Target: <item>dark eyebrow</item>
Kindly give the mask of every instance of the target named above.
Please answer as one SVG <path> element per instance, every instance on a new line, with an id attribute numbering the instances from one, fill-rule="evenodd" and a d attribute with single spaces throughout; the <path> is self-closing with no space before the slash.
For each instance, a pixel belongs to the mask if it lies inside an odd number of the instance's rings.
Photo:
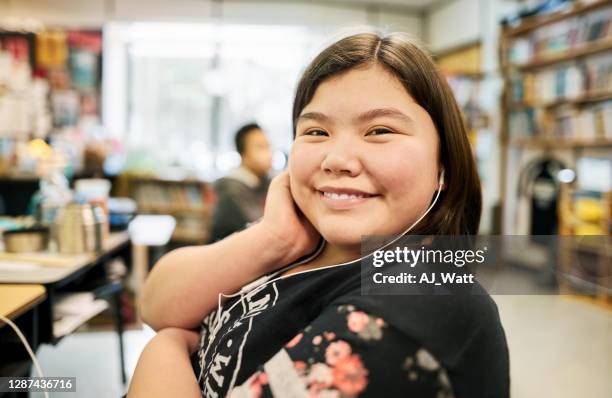
<path id="1" fill-rule="evenodd" d="M 381 117 L 389 117 L 399 119 L 406 122 L 410 123 L 414 123 L 414 120 L 409 116 L 397 109 L 393 108 L 378 108 L 370 110 L 359 115 L 356 119 L 361 122 L 362 122 Z"/>
<path id="2" fill-rule="evenodd" d="M 389 117 L 402 120 L 403 122 L 414 123 L 414 120 L 409 116 L 395 108 L 377 108 L 365 112 L 357 116 L 355 120 L 359 122 L 363 122 L 382 117 Z M 298 121 L 307 120 L 311 120 L 319 122 L 332 122 L 332 118 L 320 112 L 308 112 L 298 116 Z"/>
<path id="3" fill-rule="evenodd" d="M 319 122 L 330 122 L 331 118 L 328 116 L 322 113 L 318 112 L 308 112 L 303 114 L 298 117 L 298 121 L 305 120 L 311 120 Z"/>

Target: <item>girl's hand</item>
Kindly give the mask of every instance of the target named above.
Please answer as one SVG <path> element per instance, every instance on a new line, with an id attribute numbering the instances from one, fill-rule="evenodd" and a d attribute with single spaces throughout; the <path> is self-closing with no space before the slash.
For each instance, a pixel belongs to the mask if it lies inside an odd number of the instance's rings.
<path id="1" fill-rule="evenodd" d="M 258 226 L 270 235 L 282 254 L 283 261 L 277 268 L 291 263 L 315 250 L 320 239 L 320 235 L 299 209 L 293 199 L 290 188 L 289 172 L 285 171 L 271 181 L 266 200 L 263 218 Z"/>
<path id="2" fill-rule="evenodd" d="M 142 318 L 156 330 L 171 327 L 178 327 L 188 329 L 197 328 L 205 315 L 217 308 L 219 293 L 234 293 L 247 284 L 296 260 L 314 251 L 320 238 L 316 230 L 296 208 L 290 190 L 288 173 L 283 173 L 272 181 L 268 192 L 264 214 L 260 222 L 210 245 L 186 247 L 175 250 L 163 256 L 150 273 L 144 286 L 140 301 Z"/>

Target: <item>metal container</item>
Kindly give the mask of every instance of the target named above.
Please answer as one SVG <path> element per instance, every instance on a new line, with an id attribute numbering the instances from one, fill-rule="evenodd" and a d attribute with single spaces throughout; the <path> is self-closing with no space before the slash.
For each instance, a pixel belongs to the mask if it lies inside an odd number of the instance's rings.
<path id="1" fill-rule="evenodd" d="M 26 253 L 43 251 L 47 249 L 49 234 L 47 228 L 38 228 L 34 227 L 32 228 L 28 228 L 13 230 L 8 230 L 3 232 L 3 239 L 6 252 L 15 253 Z"/>
<path id="2" fill-rule="evenodd" d="M 103 245 L 105 234 L 106 221 L 102 215 L 103 213 L 90 204 L 84 204 L 73 202 L 68 204 L 60 210 L 53 225 L 53 235 L 58 247 L 58 251 L 63 254 L 77 254 L 101 251 Z"/>

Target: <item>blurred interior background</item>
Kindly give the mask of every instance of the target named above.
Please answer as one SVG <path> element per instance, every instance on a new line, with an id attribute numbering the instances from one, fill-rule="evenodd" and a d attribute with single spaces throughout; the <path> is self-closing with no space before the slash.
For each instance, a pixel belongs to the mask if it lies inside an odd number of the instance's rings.
<path id="1" fill-rule="evenodd" d="M 5 231 L 0 260 L 0 309 L 27 331 L 47 376 L 77 376 L 80 396 L 117 396 L 123 393 L 139 354 L 153 332 L 139 321 L 134 299 L 150 266 L 166 251 L 182 245 L 210 243 L 215 211 L 222 197 L 214 182 L 242 164 L 234 143 L 234 133 L 245 123 L 257 122 L 268 138 L 271 154 L 271 177 L 285 168 L 292 139 L 291 106 L 298 77 L 311 58 L 337 37 L 364 27 L 408 33 L 431 53 L 448 81 L 463 112 L 483 186 L 484 203 L 480 233 L 486 235 L 551 235 L 595 237 L 563 248 L 553 270 L 536 259 L 552 255 L 543 248 L 529 243 L 507 247 L 507 266 L 496 278 L 516 288 L 513 294 L 495 295 L 509 340 L 513 397 L 612 397 L 612 319 L 610 242 L 612 201 L 612 0 L 213 0 L 0 0 L 0 230 Z M 29 373 L 31 364 L 9 327 L 0 325 L 0 349 L 12 354 L 0 357 L 0 376 Z M 27 245 L 43 238 L 35 248 Z"/>

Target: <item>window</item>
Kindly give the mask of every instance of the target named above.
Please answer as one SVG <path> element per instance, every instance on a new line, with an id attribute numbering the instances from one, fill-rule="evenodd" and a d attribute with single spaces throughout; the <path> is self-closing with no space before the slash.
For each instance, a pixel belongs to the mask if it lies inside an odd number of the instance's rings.
<path id="1" fill-rule="evenodd" d="M 321 40 L 320 36 L 301 27 L 146 23 L 121 24 L 115 23 L 105 27 L 105 82 L 103 90 L 105 111 L 105 122 L 112 134 L 124 141 L 128 155 L 128 166 L 134 168 L 159 168 L 176 167 L 197 173 L 206 178 L 215 178 L 237 165 L 239 158 L 234 149 L 233 135 L 239 126 L 250 121 L 258 121 L 266 131 L 274 149 L 279 151 L 275 165 L 280 168 L 285 165 L 282 152 L 288 152 L 292 137 L 291 110 L 294 92 L 300 73 L 314 52 L 313 46 Z"/>

